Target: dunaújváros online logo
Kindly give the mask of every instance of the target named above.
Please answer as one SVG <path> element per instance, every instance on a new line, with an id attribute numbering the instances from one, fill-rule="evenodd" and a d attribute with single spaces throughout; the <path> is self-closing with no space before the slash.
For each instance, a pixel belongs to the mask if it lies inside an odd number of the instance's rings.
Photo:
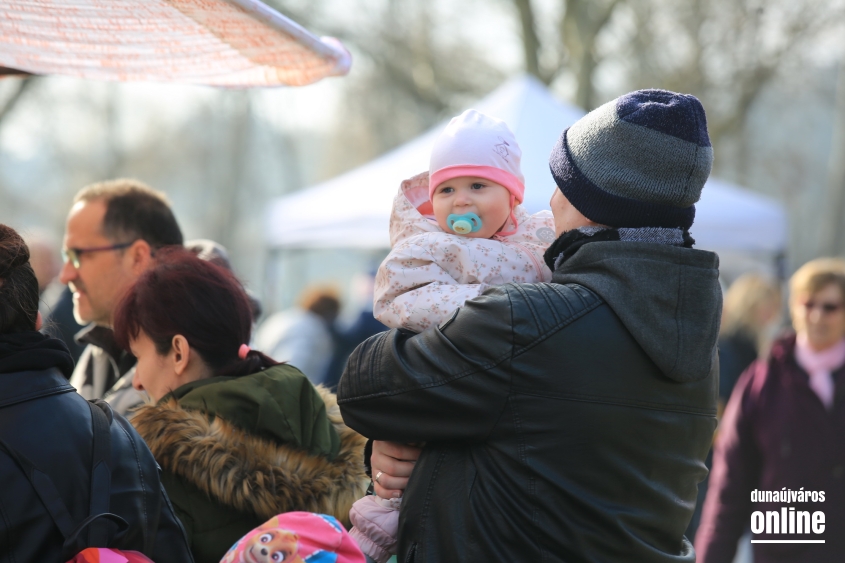
<path id="1" fill-rule="evenodd" d="M 755 490 L 751 491 L 751 502 L 756 503 L 781 503 L 779 510 L 757 510 L 752 512 L 750 521 L 752 536 L 751 543 L 825 543 L 825 539 L 819 538 L 805 539 L 807 534 L 814 536 L 821 536 L 825 530 L 825 513 L 821 510 L 800 510 L 790 504 L 803 504 L 802 508 L 808 503 L 825 503 L 825 491 L 805 491 L 803 487 L 797 490 L 785 488 L 773 491 Z M 802 534 L 805 538 L 763 539 L 757 539 L 753 537 L 760 534 L 771 535 L 793 535 Z"/>

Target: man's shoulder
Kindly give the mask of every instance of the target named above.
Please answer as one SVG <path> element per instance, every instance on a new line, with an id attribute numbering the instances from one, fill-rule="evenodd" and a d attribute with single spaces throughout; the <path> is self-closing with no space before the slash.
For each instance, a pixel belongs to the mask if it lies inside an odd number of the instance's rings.
<path id="1" fill-rule="evenodd" d="M 562 318 L 582 313 L 586 310 L 590 310 L 600 305 L 604 302 L 600 296 L 585 286 L 575 283 L 560 284 L 556 283 L 516 283 L 513 282 L 490 288 L 483 293 L 482 297 L 512 308 L 525 308 L 532 311 L 543 310 Z"/>
<path id="2" fill-rule="evenodd" d="M 562 329 L 597 308 L 603 305 L 604 301 L 594 292 L 580 284 L 532 283 L 509 283 L 488 289 L 480 296 L 467 302 L 456 317 L 464 316 L 463 320 L 486 325 L 493 323 L 507 325 L 508 333 L 517 347 L 534 342 Z"/>

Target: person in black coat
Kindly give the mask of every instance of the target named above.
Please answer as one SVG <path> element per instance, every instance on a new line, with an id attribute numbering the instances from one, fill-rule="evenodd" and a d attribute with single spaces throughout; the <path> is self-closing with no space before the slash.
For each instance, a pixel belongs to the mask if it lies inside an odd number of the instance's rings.
<path id="1" fill-rule="evenodd" d="M 551 283 L 511 283 L 490 288 L 454 311 L 449 319 L 418 334 L 399 328 L 369 338 L 352 353 L 338 387 L 338 401 L 345 424 L 374 441 L 372 465 L 375 492 L 395 498 L 405 489 L 398 518 L 398 561 L 497 561 L 693 563 L 696 555 L 684 532 L 690 520 L 716 422 L 718 375 L 717 342 L 721 305 L 717 255 L 694 247 L 690 232 L 696 203 L 710 170 L 712 156 L 703 108 L 694 97 L 665 91 L 645 90 L 628 94 L 591 112 L 562 134 L 549 162 L 557 186 L 550 201 L 557 237 L 544 256 L 553 274 Z M 423 444 L 410 473 L 405 455 L 386 464 L 377 455 L 378 443 Z"/>
<path id="2" fill-rule="evenodd" d="M 157 563 L 181 563 L 193 561 L 183 530 L 160 483 L 157 464 L 145 443 L 126 420 L 110 411 L 109 406 L 88 404 L 67 381 L 74 364 L 63 342 L 38 332 L 40 325 L 38 285 L 29 261 L 29 251 L 22 238 L 12 229 L 0 223 L 0 484 L 0 560 L 20 563 L 68 560 L 85 547 L 104 547 L 139 551 Z"/>
<path id="3" fill-rule="evenodd" d="M 777 281 L 759 273 L 748 273 L 739 277 L 733 282 L 725 293 L 718 345 L 720 369 L 718 413 L 719 419 L 740 376 L 757 358 L 766 354 L 772 338 L 781 323 L 782 291 Z M 694 539 L 700 522 L 703 505 L 708 489 L 709 477 L 700 483 L 696 509 L 686 533 L 688 538 Z M 712 466 L 712 449 L 705 462 L 709 470 Z"/>

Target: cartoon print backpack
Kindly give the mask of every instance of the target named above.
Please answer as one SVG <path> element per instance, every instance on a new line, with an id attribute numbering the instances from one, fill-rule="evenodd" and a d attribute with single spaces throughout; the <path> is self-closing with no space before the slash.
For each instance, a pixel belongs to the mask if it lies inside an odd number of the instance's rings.
<path id="1" fill-rule="evenodd" d="M 366 563 L 365 557 L 358 546 L 338 521 L 332 516 L 307 512 L 289 512 L 275 516 L 257 528 L 249 532 L 234 545 L 222 559 L 220 563 Z"/>
<path id="2" fill-rule="evenodd" d="M 68 510 L 50 477 L 36 466 L 24 455 L 0 440 L 0 446 L 21 468 L 52 519 L 64 538 L 61 558 L 69 563 L 154 563 L 140 552 L 108 549 L 108 545 L 115 537 L 129 528 L 129 524 L 120 516 L 108 512 L 111 480 L 111 445 L 110 428 L 112 413 L 108 404 L 100 400 L 87 402 L 92 415 L 93 439 L 89 515 L 79 523 L 73 521 Z"/>

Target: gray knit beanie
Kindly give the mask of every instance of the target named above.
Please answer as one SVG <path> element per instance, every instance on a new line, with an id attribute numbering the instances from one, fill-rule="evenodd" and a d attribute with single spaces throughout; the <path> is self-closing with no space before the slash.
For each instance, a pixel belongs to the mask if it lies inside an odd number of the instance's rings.
<path id="1" fill-rule="evenodd" d="M 592 111 L 563 132 L 550 157 L 551 172 L 559 188 L 576 209 L 591 221 L 613 227 L 660 227 L 689 229 L 694 220 L 695 206 L 712 167 L 713 153 L 707 132 L 705 111 L 695 96 L 650 88 L 629 93 Z"/>

